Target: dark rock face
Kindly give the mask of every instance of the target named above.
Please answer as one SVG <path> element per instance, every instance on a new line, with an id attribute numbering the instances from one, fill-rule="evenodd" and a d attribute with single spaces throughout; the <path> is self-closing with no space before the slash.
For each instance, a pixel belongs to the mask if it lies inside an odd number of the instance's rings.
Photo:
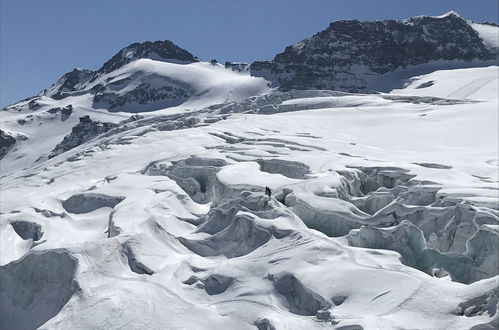
<path id="1" fill-rule="evenodd" d="M 63 75 L 46 93 L 52 98 L 58 100 L 62 99 L 70 95 L 72 92 L 76 91 L 92 78 L 94 77 L 95 73 L 94 71 L 82 69 L 75 69 Z"/>
<path id="2" fill-rule="evenodd" d="M 497 59 L 497 49 L 492 50 L 485 45 L 476 31 L 469 25 L 467 21 L 454 13 L 439 17 L 416 17 L 401 21 L 390 20 L 369 22 L 362 22 L 355 20 L 344 20 L 331 23 L 327 29 L 285 49 L 283 53 L 278 54 L 273 61 L 255 62 L 250 67 L 252 75 L 264 77 L 284 89 L 329 89 L 352 90 L 366 89 L 368 76 L 384 74 L 399 68 L 426 63 L 435 60 L 459 60 L 470 61 L 474 59 L 492 61 Z"/>
<path id="3" fill-rule="evenodd" d="M 224 65 L 226 69 L 230 69 L 233 71 L 240 72 L 248 70 L 249 64 L 245 62 L 230 62 L 226 61 Z"/>
<path id="4" fill-rule="evenodd" d="M 199 60 L 186 50 L 179 47 L 169 40 L 164 41 L 158 41 L 152 42 L 148 41 L 140 43 L 136 43 L 124 48 L 103 65 L 97 72 L 101 74 L 108 73 L 121 67 L 139 58 L 149 58 L 157 60 L 173 60 L 180 63 L 191 63 Z"/>
<path id="5" fill-rule="evenodd" d="M 86 142 L 103 133 L 108 131 L 113 128 L 117 127 L 118 125 L 114 123 L 94 121 L 87 115 L 87 116 L 80 117 L 80 123 L 72 128 L 71 133 L 65 136 L 63 140 L 59 143 L 49 155 L 48 157 L 52 158 L 77 146 Z"/>
<path id="6" fill-rule="evenodd" d="M 162 86 L 154 87 L 147 83 L 142 83 L 134 89 L 123 94 L 118 94 L 104 89 L 104 91 L 96 93 L 94 97 L 94 105 L 100 106 L 104 106 L 109 109 L 119 108 L 128 104 L 143 105 L 150 103 L 166 100 L 168 101 L 167 106 L 174 106 L 179 105 L 186 101 L 190 93 L 185 89 L 175 86 Z"/>
<path id="7" fill-rule="evenodd" d="M 62 121 L 64 121 L 68 119 L 72 113 L 73 109 L 72 105 L 71 104 L 65 107 L 57 107 L 47 110 L 47 112 L 51 114 L 55 114 L 60 113 L 61 122 Z M 22 125 L 26 122 L 20 122 L 18 119 L 18 123 Z"/>
<path id="8" fill-rule="evenodd" d="M 33 111 L 38 109 L 40 108 L 40 104 L 38 103 L 36 99 L 31 100 L 28 104 L 28 108 Z"/>
<path id="9" fill-rule="evenodd" d="M 0 130 L 0 159 L 2 159 L 13 146 L 16 142 L 16 139 L 11 135 L 2 130 Z"/>
<path id="10" fill-rule="evenodd" d="M 61 112 L 61 120 L 64 121 L 69 118 L 72 113 L 73 109 L 72 105 L 69 105 L 61 109 L 60 114 Z"/>

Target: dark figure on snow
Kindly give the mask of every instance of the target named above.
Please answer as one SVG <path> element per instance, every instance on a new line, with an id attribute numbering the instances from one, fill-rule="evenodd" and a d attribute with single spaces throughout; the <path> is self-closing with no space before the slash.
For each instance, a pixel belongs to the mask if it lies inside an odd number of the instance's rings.
<path id="1" fill-rule="evenodd" d="M 271 191 L 269 187 L 267 185 L 265 188 L 265 195 L 269 196 L 269 200 L 271 197 Z"/>
<path id="2" fill-rule="evenodd" d="M 213 66 L 217 64 L 219 62 L 215 59 L 212 59 L 210 62 L 211 65 Z"/>

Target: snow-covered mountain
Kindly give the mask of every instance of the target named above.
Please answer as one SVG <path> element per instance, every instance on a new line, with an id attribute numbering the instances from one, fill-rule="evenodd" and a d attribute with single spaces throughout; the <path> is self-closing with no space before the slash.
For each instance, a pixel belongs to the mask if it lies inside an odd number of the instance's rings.
<path id="1" fill-rule="evenodd" d="M 129 119 L 131 113 L 138 113 L 155 111 L 155 114 L 182 112 L 197 110 L 211 105 L 240 100 L 269 91 L 268 82 L 261 78 L 252 77 L 246 72 L 239 72 L 225 69 L 221 64 L 214 65 L 200 61 L 188 52 L 178 47 L 169 41 L 136 43 L 124 48 L 108 61 L 97 71 L 76 69 L 62 76 L 54 85 L 35 96 L 2 109 L 2 136 L 19 136 L 13 148 L 11 142 L 1 142 L 2 149 L 10 150 L 3 160 L 4 171 L 14 168 L 25 167 L 58 153 L 53 150 L 79 121 L 79 117 L 88 116 L 101 126 L 105 122 L 115 123 Z M 88 138 L 97 136 L 92 128 L 93 133 L 81 132 Z M 81 143 L 88 139 L 76 138 Z"/>
<path id="2" fill-rule="evenodd" d="M 288 49 L 269 63 L 229 63 L 225 65 L 204 62 L 169 41 L 136 43 L 123 49 L 97 71 L 74 69 L 40 94 L 1 110 L 0 273 L 0 329 L 9 329 L 247 329 L 494 329 L 499 327 L 498 112 L 499 67 L 496 62 L 498 27 L 470 22 L 452 13 L 439 17 L 418 17 L 402 21 L 365 22 L 342 21 Z M 340 91 L 344 73 L 358 81 L 376 81 L 398 87 L 369 94 Z M 270 68 L 272 82 L 253 75 L 256 66 Z M 271 197 L 264 194 L 265 187 L 271 188 Z M 453 65 L 454 69 L 434 70 Z"/>
<path id="3" fill-rule="evenodd" d="M 453 11 L 437 17 L 421 16 L 400 21 L 392 20 L 362 22 L 355 20 L 344 20 L 331 23 L 327 29 L 289 47 L 279 54 L 271 61 L 256 62 L 251 65 L 252 75 L 264 77 L 280 87 L 287 89 L 330 89 L 352 91 L 388 91 L 400 84 L 402 78 L 408 78 L 417 74 L 429 73 L 439 69 L 491 65 L 497 65 L 498 57 L 498 27 L 490 24 L 482 24 L 470 22 Z"/>

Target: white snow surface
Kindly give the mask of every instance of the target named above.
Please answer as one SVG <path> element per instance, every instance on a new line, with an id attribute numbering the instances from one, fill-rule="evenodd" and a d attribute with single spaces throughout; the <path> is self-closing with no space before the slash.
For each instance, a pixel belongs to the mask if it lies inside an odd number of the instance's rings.
<path id="1" fill-rule="evenodd" d="M 473 68 L 449 70 L 441 70 L 425 75 L 417 76 L 410 79 L 407 86 L 402 89 L 396 89 L 391 92 L 393 94 L 427 96 L 433 96 L 457 99 L 471 99 L 475 100 L 488 101 L 492 98 L 497 98 L 497 94 L 499 89 L 499 67 L 495 66 L 481 68 Z M 428 88 L 423 84 L 429 84 Z"/>
<path id="2" fill-rule="evenodd" d="M 491 47 L 492 48 L 499 48 L 499 27 L 494 25 L 479 23 L 472 22 L 470 24 L 479 34 L 481 38 L 487 46 Z"/>
<path id="3" fill-rule="evenodd" d="M 497 257 L 498 163 L 498 66 L 440 71 L 413 78 L 406 88 L 376 95 L 297 91 L 292 99 L 274 101 L 258 114 L 248 108 L 273 99 L 273 94 L 250 98 L 249 102 L 229 103 L 269 92 L 264 81 L 203 63 L 185 65 L 139 60 L 112 74 L 118 79 L 154 74 L 173 76 L 200 92 L 181 106 L 143 114 L 145 118 L 92 140 L 51 159 L 35 159 L 51 151 L 84 113 L 103 121 L 120 122 L 130 114 L 93 109 L 86 94 L 57 101 L 46 98 L 43 107 L 33 112 L 2 112 L 2 130 L 26 135 L 1 162 L 0 283 L 13 288 L 32 272 L 37 278 L 22 284 L 23 296 L 10 289 L 0 292 L 1 303 L 10 308 L 0 328 L 26 328 L 57 329 L 274 329 L 469 329 L 478 325 L 497 326 L 497 271 L 477 260 Z M 391 207 L 395 213 L 417 214 L 408 218 L 424 235 L 423 242 L 435 239 L 442 253 L 453 252 L 476 262 L 468 285 L 436 275 L 453 269 L 421 270 L 402 261 L 403 249 L 391 251 L 372 238 L 369 247 L 350 246 L 345 235 L 366 225 L 394 230 L 396 223 L 387 223 Z M 165 131 L 160 124 L 168 122 L 165 115 L 191 113 L 202 119 L 196 126 Z M 12 226 L 16 220 L 41 224 L 42 238 L 22 239 Z M 44 113 L 48 108 L 73 104 L 75 114 L 63 122 Z M 227 103 L 233 112 L 193 112 L 218 103 Z M 366 191 L 365 175 L 376 171 L 376 191 Z M 31 114 L 37 119 L 20 127 L 16 121 Z M 426 203 L 418 191 L 437 191 Z M 444 235 L 457 222 L 450 244 Z M 263 195 L 264 186 L 272 188 L 272 199 Z M 58 277 L 45 265 L 57 265 Z M 425 212 L 436 215 L 425 225 Z M 473 212 L 474 219 L 465 221 L 465 212 Z M 415 88 L 429 81 L 434 83 L 426 88 Z M 417 239 L 407 234 L 409 243 Z M 31 318 L 23 315 L 34 310 Z"/>

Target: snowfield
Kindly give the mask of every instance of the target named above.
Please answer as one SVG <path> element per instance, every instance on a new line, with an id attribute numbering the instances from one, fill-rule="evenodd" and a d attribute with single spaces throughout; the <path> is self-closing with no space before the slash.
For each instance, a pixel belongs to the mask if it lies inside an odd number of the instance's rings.
<path id="1" fill-rule="evenodd" d="M 122 96 L 144 82 L 170 83 L 190 91 L 188 97 L 177 105 L 157 103 L 165 110 L 150 112 L 148 108 L 125 106 L 109 112 L 93 104 L 89 94 L 73 95 L 58 101 L 44 96 L 37 109 L 27 109 L 29 100 L 2 111 L 2 129 L 13 135 L 23 135 L 2 160 L 0 240 L 0 329 L 304 329 L 493 329 L 498 327 L 499 146 L 498 128 L 498 66 L 441 71 L 412 78 L 405 88 L 378 94 L 354 94 L 330 91 L 274 91 L 263 80 L 207 63 L 177 64 L 141 58 L 86 85 L 89 90 L 101 82 Z M 73 145 L 90 123 L 77 117 L 89 114 L 92 120 L 114 123 L 109 129 Z M 77 123 L 80 128 L 60 146 L 64 152 L 49 154 Z M 71 106 L 73 111 L 69 118 L 49 109 Z M 263 195 L 266 185 L 272 189 L 272 198 Z M 126 85 L 112 84 L 127 78 Z M 130 112 L 142 113 L 130 118 Z"/>

